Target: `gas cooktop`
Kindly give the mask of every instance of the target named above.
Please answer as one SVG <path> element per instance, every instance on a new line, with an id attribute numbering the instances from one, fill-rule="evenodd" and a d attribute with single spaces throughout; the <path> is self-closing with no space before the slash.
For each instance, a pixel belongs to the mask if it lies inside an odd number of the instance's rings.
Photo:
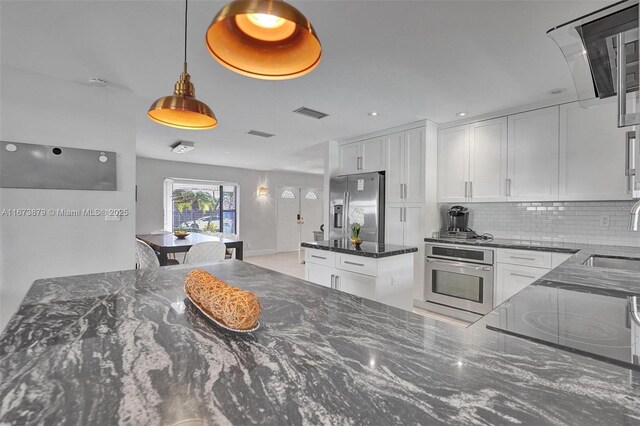
<path id="1" fill-rule="evenodd" d="M 550 281 L 541 281 L 530 286 L 498 307 L 487 319 L 487 328 L 599 359 L 640 370 L 640 320 L 638 316 L 636 303 L 640 295 L 618 290 L 604 289 Z"/>

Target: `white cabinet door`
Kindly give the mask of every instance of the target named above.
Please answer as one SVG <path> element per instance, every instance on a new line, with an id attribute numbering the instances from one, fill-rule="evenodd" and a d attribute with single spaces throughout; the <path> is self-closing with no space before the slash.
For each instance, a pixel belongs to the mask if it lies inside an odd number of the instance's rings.
<path id="1" fill-rule="evenodd" d="M 631 198 L 625 173 L 626 145 L 626 128 L 617 129 L 617 105 L 613 103 L 587 109 L 582 108 L 577 102 L 560 106 L 560 150 L 559 196 L 561 200 L 622 200 Z"/>
<path id="2" fill-rule="evenodd" d="M 453 202 L 466 201 L 466 182 L 468 181 L 469 157 L 469 126 L 460 126 L 455 128 L 445 129 L 438 132 L 438 202 Z"/>
<path id="3" fill-rule="evenodd" d="M 411 203 L 420 203 L 425 201 L 425 164 L 426 160 L 425 153 L 425 147 L 426 141 L 425 128 L 416 128 L 404 132 L 404 163 L 405 167 L 404 174 L 404 180 L 405 188 L 404 201 Z"/>
<path id="4" fill-rule="evenodd" d="M 398 202 L 402 202 L 403 191 L 402 186 L 405 182 L 405 167 L 404 163 L 405 155 L 404 132 L 398 132 L 387 137 L 387 152 L 386 181 L 385 191 L 387 203 Z"/>
<path id="5" fill-rule="evenodd" d="M 360 154 L 361 158 L 360 171 L 365 172 L 381 171 L 385 169 L 385 159 L 384 138 L 375 138 L 360 142 Z"/>
<path id="6" fill-rule="evenodd" d="M 404 234 L 403 243 L 407 246 L 420 246 L 424 245 L 423 218 L 423 205 L 413 205 L 409 204 L 404 207 L 405 210 L 403 216 L 404 220 L 403 224 L 404 228 Z"/>
<path id="7" fill-rule="evenodd" d="M 387 204 L 385 210 L 385 244 L 404 245 L 404 226 L 403 222 L 404 208 L 404 204 L 392 204 L 394 205 Z"/>
<path id="8" fill-rule="evenodd" d="M 305 278 L 306 280 L 326 287 L 331 288 L 332 284 L 332 278 L 335 273 L 335 269 L 330 267 L 325 266 L 311 263 L 305 263 Z"/>
<path id="9" fill-rule="evenodd" d="M 469 134 L 470 142 L 469 179 L 470 183 L 468 195 L 471 201 L 482 202 L 506 201 L 507 155 L 507 117 L 470 124 Z"/>
<path id="10" fill-rule="evenodd" d="M 494 299 L 494 306 L 497 306 L 523 289 L 550 271 L 547 269 L 499 263 L 497 265 L 496 283 Z"/>
<path id="11" fill-rule="evenodd" d="M 376 277 L 369 276 L 353 273 L 343 271 L 339 271 L 336 281 L 336 286 L 337 290 L 343 291 L 357 296 L 373 300 L 376 300 Z"/>
<path id="12" fill-rule="evenodd" d="M 339 168 L 338 175 L 347 174 L 359 173 L 359 167 L 360 147 L 359 143 L 352 143 L 348 144 L 342 145 L 339 148 Z"/>
<path id="13" fill-rule="evenodd" d="M 549 201 L 558 199 L 558 153 L 559 111 L 558 106 L 536 110 L 514 115 L 508 117 L 508 170 L 507 177 L 510 181 L 509 201 Z"/>

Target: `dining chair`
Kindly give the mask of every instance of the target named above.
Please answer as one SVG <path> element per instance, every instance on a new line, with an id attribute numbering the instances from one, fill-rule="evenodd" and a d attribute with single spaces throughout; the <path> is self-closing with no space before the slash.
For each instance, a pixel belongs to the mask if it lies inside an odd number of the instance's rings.
<path id="1" fill-rule="evenodd" d="M 136 269 L 145 269 L 156 268 L 160 267 L 158 255 L 153 248 L 143 241 L 136 238 Z M 176 265 L 180 264 L 179 260 L 173 259 L 167 259 L 167 266 Z"/>
<path id="2" fill-rule="evenodd" d="M 160 267 L 159 261 L 155 251 L 146 243 L 136 238 L 136 269 L 152 269 Z"/>
<path id="3" fill-rule="evenodd" d="M 215 241 L 203 242 L 194 244 L 186 253 L 185 264 L 193 264 L 213 261 L 224 260 L 226 252 L 226 247 L 224 243 Z"/>
<path id="4" fill-rule="evenodd" d="M 234 234 L 222 233 L 220 233 L 220 237 L 236 241 L 239 239 L 238 235 Z M 226 254 L 225 259 L 231 259 L 235 257 L 235 248 L 229 248 L 227 249 L 226 250 Z"/>

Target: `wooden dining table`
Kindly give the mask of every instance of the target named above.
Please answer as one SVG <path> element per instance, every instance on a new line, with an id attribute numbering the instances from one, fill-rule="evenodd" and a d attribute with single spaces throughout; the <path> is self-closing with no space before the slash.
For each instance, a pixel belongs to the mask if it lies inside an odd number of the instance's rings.
<path id="1" fill-rule="evenodd" d="M 224 243 L 227 249 L 235 249 L 235 258 L 239 260 L 243 260 L 243 241 L 230 239 L 219 236 L 215 236 L 198 233 L 192 233 L 181 240 L 172 234 L 142 234 L 135 236 L 146 243 L 159 253 L 159 258 L 160 266 L 167 266 L 168 253 L 175 253 L 186 252 L 195 244 L 203 242 L 210 242 L 215 241 Z"/>

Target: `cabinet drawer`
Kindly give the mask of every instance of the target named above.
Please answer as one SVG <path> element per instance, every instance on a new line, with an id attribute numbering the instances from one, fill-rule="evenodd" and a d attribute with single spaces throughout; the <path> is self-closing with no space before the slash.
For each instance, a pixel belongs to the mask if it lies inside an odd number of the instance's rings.
<path id="1" fill-rule="evenodd" d="M 333 267 L 337 266 L 336 265 L 335 260 L 336 254 L 333 252 L 321 250 L 313 249 L 305 249 L 305 262 Z"/>
<path id="2" fill-rule="evenodd" d="M 370 276 L 377 276 L 377 259 L 343 254 L 339 254 L 336 259 L 336 267 L 340 269 Z"/>
<path id="3" fill-rule="evenodd" d="M 552 266 L 552 256 L 550 252 L 531 251 L 511 249 L 498 249 L 497 254 L 497 263 L 504 263 L 527 266 L 550 269 Z"/>

